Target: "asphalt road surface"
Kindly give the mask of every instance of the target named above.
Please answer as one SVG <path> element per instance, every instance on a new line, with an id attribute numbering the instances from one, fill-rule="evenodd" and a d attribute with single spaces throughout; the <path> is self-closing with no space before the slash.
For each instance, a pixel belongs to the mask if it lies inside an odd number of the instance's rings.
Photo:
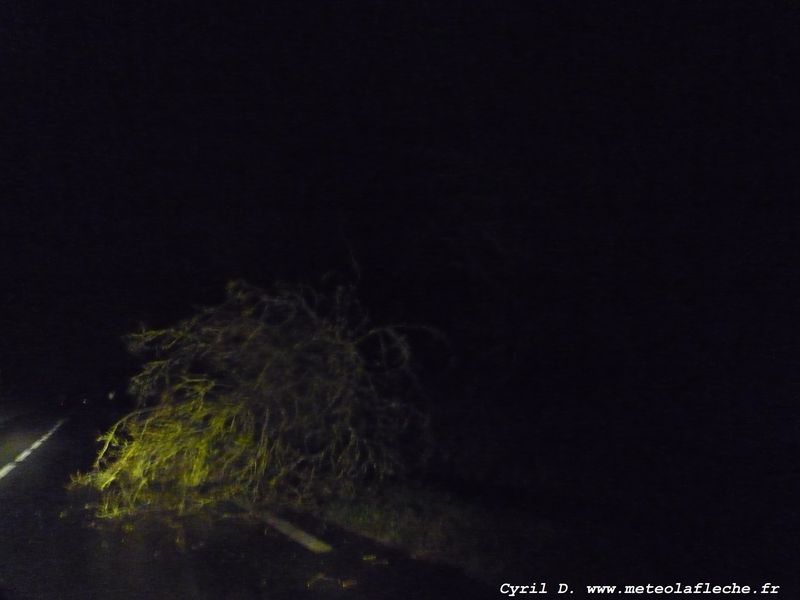
<path id="1" fill-rule="evenodd" d="M 39 411 L 0 409 L 0 481 L 0 600 L 141 599 L 242 599 L 351 598 L 355 599 L 430 598 L 491 598 L 499 595 L 451 570 L 409 560 L 392 551 L 309 520 L 300 525 L 334 546 L 330 553 L 314 554 L 269 526 L 243 522 L 234 518 L 213 524 L 200 518 L 170 525 L 142 520 L 126 528 L 97 522 L 84 507 L 87 495 L 65 490 L 71 473 L 88 468 L 94 457 L 96 436 L 106 424 L 84 414 L 62 415 Z"/>
<path id="2" fill-rule="evenodd" d="M 398 553 L 305 516 L 281 514 L 303 530 L 331 544 L 332 552 L 315 554 L 267 524 L 232 518 L 212 522 L 198 517 L 166 525 L 161 521 L 140 519 L 125 526 L 97 521 L 85 507 L 92 495 L 65 490 L 71 473 L 89 468 L 96 454 L 96 437 L 111 422 L 83 406 L 71 414 L 0 407 L 0 600 L 141 599 L 242 599 L 349 598 L 363 600 L 477 598 L 503 598 L 499 590 L 471 581 L 455 570 L 411 560 Z M 675 477 L 673 486 L 649 484 L 646 469 L 638 474 L 639 493 L 604 494 L 571 493 L 547 503 L 544 498 L 521 498 L 535 512 L 551 518 L 557 526 L 557 537 L 543 552 L 533 555 L 508 582 L 524 585 L 545 581 L 553 594 L 562 580 L 577 588 L 572 598 L 586 597 L 578 591 L 583 584 L 632 584 L 688 582 L 781 584 L 780 598 L 796 597 L 799 538 L 792 532 L 796 505 L 784 500 L 797 479 L 770 475 L 767 461 L 747 463 L 742 459 L 717 460 L 685 472 L 702 474 L 696 481 Z"/>

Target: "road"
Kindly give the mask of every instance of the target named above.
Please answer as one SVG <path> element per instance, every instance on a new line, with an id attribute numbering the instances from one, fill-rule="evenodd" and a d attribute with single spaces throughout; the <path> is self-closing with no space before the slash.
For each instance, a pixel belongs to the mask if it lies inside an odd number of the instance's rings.
<path id="1" fill-rule="evenodd" d="M 40 411 L 12 411 L 0 408 L 0 469 L 10 464 L 0 482 L 0 600 L 141 599 L 153 600 L 179 598 L 219 600 L 223 599 L 342 598 L 385 600 L 396 598 L 496 598 L 496 591 L 486 589 L 451 570 L 407 559 L 394 552 L 306 518 L 299 526 L 334 546 L 330 553 L 314 554 L 271 527 L 230 519 L 212 524 L 199 518 L 169 525 L 143 520 L 125 528 L 95 521 L 85 506 L 87 495 L 65 490 L 71 473 L 88 468 L 94 458 L 94 439 L 106 423 L 85 414 L 62 415 Z"/>

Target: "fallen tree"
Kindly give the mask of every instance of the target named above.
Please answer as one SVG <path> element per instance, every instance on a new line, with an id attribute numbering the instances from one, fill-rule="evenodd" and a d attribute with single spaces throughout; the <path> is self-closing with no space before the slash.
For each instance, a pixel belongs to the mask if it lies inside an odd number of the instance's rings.
<path id="1" fill-rule="evenodd" d="M 138 408 L 118 421 L 98 440 L 103 444 L 91 471 L 73 476 L 73 487 L 87 486 L 100 491 L 99 516 L 116 517 L 144 510 L 166 510 L 186 513 L 208 505 L 228 501 L 257 505 L 267 503 L 313 505 L 333 496 L 344 497 L 406 472 L 414 460 L 427 456 L 432 449 L 426 415 L 408 399 L 414 386 L 409 343 L 398 327 L 371 327 L 352 286 L 340 286 L 327 295 L 306 287 L 279 285 L 269 292 L 239 281 L 229 284 L 224 302 L 165 329 L 145 329 L 126 338 L 131 352 L 151 358 L 130 382 Z"/>

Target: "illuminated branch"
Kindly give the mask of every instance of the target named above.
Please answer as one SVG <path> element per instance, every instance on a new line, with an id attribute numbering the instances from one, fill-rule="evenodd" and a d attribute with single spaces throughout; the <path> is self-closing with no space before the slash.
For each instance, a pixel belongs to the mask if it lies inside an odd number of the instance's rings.
<path id="1" fill-rule="evenodd" d="M 411 443 L 417 457 L 426 453 L 428 419 L 403 396 L 414 384 L 409 343 L 396 327 L 368 328 L 365 314 L 356 301 L 353 289 L 341 286 L 327 296 L 309 288 L 280 286 L 270 293 L 240 281 L 229 284 L 225 301 L 167 329 L 141 331 L 126 338 L 131 352 L 152 357 L 130 383 L 141 409 L 123 417 L 99 440 L 104 443 L 92 471 L 74 478 L 74 485 L 88 485 L 102 491 L 101 516 L 113 517 L 141 510 L 174 510 L 185 512 L 223 501 L 316 503 L 332 494 L 343 495 L 401 473 L 408 465 Z"/>

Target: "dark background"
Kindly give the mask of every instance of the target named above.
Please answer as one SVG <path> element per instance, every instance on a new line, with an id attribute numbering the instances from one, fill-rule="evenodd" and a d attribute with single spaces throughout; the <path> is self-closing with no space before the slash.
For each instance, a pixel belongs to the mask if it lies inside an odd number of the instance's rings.
<path id="1" fill-rule="evenodd" d="M 451 355 L 421 339 L 419 351 L 439 432 L 460 477 L 511 484 L 591 478 L 596 486 L 654 480 L 685 487 L 706 481 L 702 494 L 734 498 L 734 481 L 761 498 L 764 511 L 786 511 L 767 491 L 796 485 L 798 355 L 796 307 L 798 9 L 791 3 L 388 2 L 44 2 L 0 5 L 2 209 L 0 216 L 0 356 L 4 385 L 31 399 L 94 393 L 123 385 L 136 368 L 119 339 L 139 325 L 162 326 L 222 299 L 226 282 L 238 276 L 265 287 L 277 279 L 314 283 L 331 268 L 350 274 L 352 256 L 361 268 L 361 294 L 376 321 L 426 323 L 442 329 L 451 340 Z"/>

